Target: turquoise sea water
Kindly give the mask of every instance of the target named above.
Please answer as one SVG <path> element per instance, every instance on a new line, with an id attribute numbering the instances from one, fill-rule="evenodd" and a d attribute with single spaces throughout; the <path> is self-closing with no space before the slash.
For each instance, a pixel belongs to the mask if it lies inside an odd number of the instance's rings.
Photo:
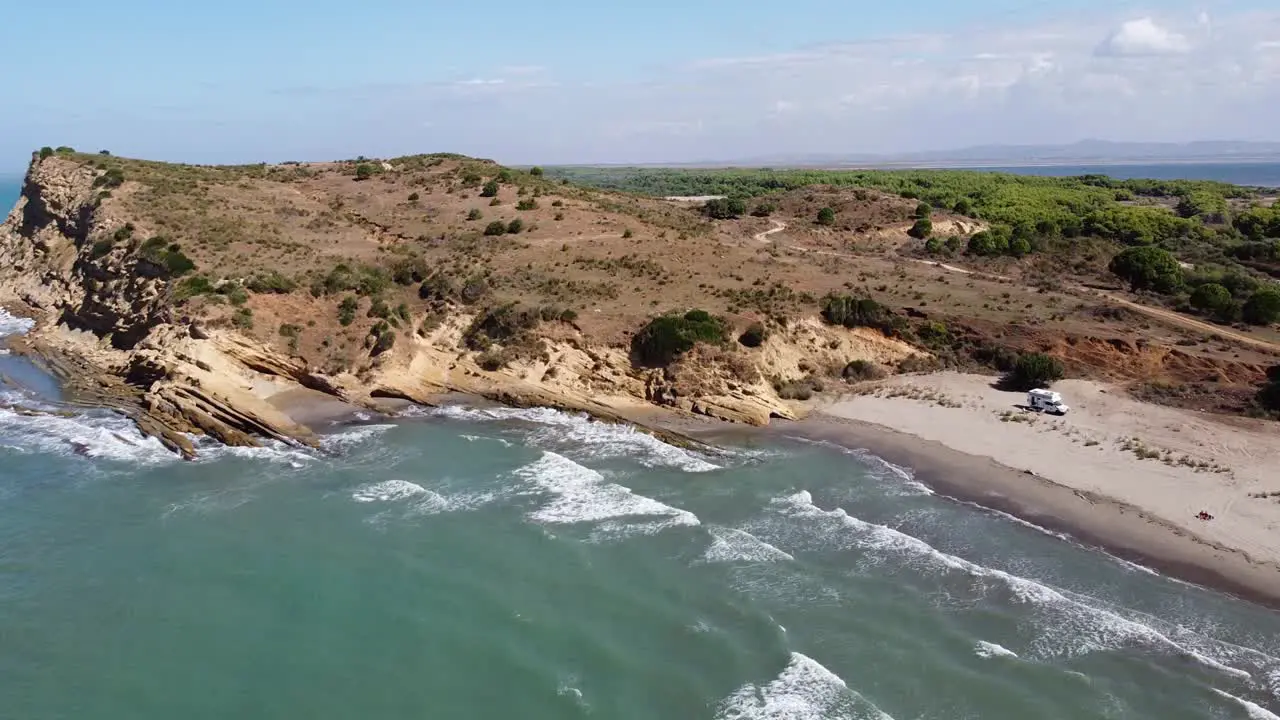
<path id="1" fill-rule="evenodd" d="M 22 177 L 8 177 L 0 176 L 0 218 L 5 217 L 12 208 L 20 195 L 22 182 Z"/>
<path id="2" fill-rule="evenodd" d="M 703 457 L 662 444 L 648 436 L 552 411 L 450 408 L 331 429 L 320 453 L 281 447 L 250 450 L 209 449 L 197 462 L 183 463 L 109 413 L 34 418 L 0 410 L 0 717 L 27 720 L 458 718 L 781 719 L 1274 718 L 1280 709 L 1280 617 L 1245 603 L 1165 578 L 1002 516 L 934 496 L 904 469 L 853 449 L 782 439 Z M 36 371 L 11 356 L 0 356 L 3 401 L 50 405 Z M 9 333 L 22 323 L 0 317 Z"/>

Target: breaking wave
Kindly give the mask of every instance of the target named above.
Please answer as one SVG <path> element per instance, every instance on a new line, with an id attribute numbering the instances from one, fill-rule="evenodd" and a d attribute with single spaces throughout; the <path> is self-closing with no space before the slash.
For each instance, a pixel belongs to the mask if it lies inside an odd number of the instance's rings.
<path id="1" fill-rule="evenodd" d="M 670 527 L 699 525 L 699 520 L 694 514 L 634 493 L 628 488 L 608 481 L 599 473 L 556 453 L 545 451 L 540 459 L 515 471 L 515 475 L 533 484 L 538 490 L 551 496 L 550 501 L 528 514 L 531 520 L 551 524 L 599 523 L 598 531 L 606 535 L 651 534 Z"/>
<path id="2" fill-rule="evenodd" d="M 786 517 L 808 523 L 810 536 L 819 523 L 817 542 L 864 551 L 880 560 L 889 559 L 926 573 L 963 573 L 972 579 L 977 593 L 1005 593 L 1006 601 L 1030 606 L 1035 613 L 1029 628 L 1035 635 L 1030 647 L 1039 658 L 1070 657 L 1137 646 L 1189 658 L 1214 671 L 1254 684 L 1255 673 L 1265 676 L 1280 665 L 1280 661 L 1262 653 L 1163 623 L 1160 619 L 1141 615 L 1127 609 L 1110 607 L 1096 598 L 1050 587 L 1046 584 L 988 567 L 942 552 L 921 540 L 891 528 L 863 521 L 850 515 L 842 508 L 823 510 L 814 505 L 811 493 L 803 491 L 771 501 L 775 509 Z M 1250 669 L 1228 665 L 1233 662 Z"/>
<path id="3" fill-rule="evenodd" d="M 1018 658 L 1017 654 L 998 644 L 985 641 L 980 641 L 975 644 L 974 653 L 978 657 L 987 659 L 996 658 Z"/>
<path id="4" fill-rule="evenodd" d="M 712 542 L 705 552 L 703 558 L 705 562 L 720 563 L 747 562 L 752 563 L 765 563 L 794 560 L 793 556 L 743 530 L 714 526 L 710 526 L 708 531 L 712 538 Z"/>
<path id="5" fill-rule="evenodd" d="M 1214 693 L 1223 698 L 1231 701 L 1243 708 L 1250 720 L 1280 720 L 1279 716 L 1252 702 L 1217 689 L 1213 689 Z"/>
<path id="6" fill-rule="evenodd" d="M 891 481 L 908 494 L 917 495 L 933 495 L 934 491 L 926 485 L 915 478 L 913 471 L 909 468 L 894 464 L 864 449 L 849 448 L 832 442 L 788 435 L 788 439 L 809 445 L 827 448 L 852 457 L 865 467 L 874 478 Z"/>
<path id="7" fill-rule="evenodd" d="M 715 720 L 891 720 L 893 719 L 846 685 L 845 681 L 808 656 L 793 652 L 787 665 L 776 678 L 763 686 L 751 683 L 744 685 L 720 703 Z"/>
<path id="8" fill-rule="evenodd" d="M 460 406 L 446 406 L 428 411 L 429 416 L 474 422 L 519 421 L 533 424 L 536 428 L 529 436 L 535 445 L 558 448 L 572 446 L 594 457 L 606 458 L 625 457 L 634 459 L 647 467 L 668 467 L 690 472 L 710 472 L 721 468 L 696 454 L 668 444 L 649 434 L 628 425 L 598 421 L 585 414 L 564 412 L 547 408 L 471 408 Z"/>

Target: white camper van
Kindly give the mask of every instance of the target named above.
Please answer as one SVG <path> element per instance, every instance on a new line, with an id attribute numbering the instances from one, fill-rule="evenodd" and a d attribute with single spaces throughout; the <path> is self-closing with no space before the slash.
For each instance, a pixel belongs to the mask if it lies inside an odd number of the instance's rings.
<path id="1" fill-rule="evenodd" d="M 1027 404 L 1030 409 L 1039 412 L 1048 412 L 1059 415 L 1064 415 L 1071 409 L 1063 401 L 1059 393 L 1045 389 L 1035 389 L 1028 392 Z"/>

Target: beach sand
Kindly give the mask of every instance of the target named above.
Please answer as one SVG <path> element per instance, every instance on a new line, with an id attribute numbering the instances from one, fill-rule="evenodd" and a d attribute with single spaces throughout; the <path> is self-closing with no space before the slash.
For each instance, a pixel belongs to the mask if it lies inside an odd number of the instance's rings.
<path id="1" fill-rule="evenodd" d="M 805 422 L 775 425 L 776 431 L 865 448 L 896 464 L 913 467 L 918 478 L 944 495 L 1000 510 L 1188 581 L 1209 585 L 1273 607 L 1280 607 L 1280 435 L 1273 424 L 1218 417 L 1146 404 L 1127 397 L 1121 390 L 1086 381 L 1065 381 L 1055 386 L 1073 410 L 1064 419 L 1020 411 L 1026 395 L 993 389 L 991 377 L 948 373 L 893 378 L 855 395 L 824 404 Z M 1215 516 L 1211 521 L 1196 519 L 1201 509 Z"/>

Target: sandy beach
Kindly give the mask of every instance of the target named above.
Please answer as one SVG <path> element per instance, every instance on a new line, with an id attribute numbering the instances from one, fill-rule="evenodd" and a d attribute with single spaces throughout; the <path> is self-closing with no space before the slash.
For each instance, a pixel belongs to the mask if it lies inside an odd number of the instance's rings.
<path id="1" fill-rule="evenodd" d="M 1073 409 L 1062 419 L 1023 411 L 1024 394 L 995 390 L 992 377 L 951 373 L 894 378 L 819 407 L 810 419 L 778 430 L 869 449 L 894 463 L 912 467 L 920 478 L 942 494 L 1001 510 L 1189 581 L 1213 586 L 1280 608 L 1280 475 L 1275 469 L 1280 458 L 1280 437 L 1265 423 L 1222 418 L 1141 403 L 1112 388 L 1086 381 L 1065 381 L 1055 386 Z M 1202 509 L 1215 517 L 1207 521 L 1195 517 Z"/>

